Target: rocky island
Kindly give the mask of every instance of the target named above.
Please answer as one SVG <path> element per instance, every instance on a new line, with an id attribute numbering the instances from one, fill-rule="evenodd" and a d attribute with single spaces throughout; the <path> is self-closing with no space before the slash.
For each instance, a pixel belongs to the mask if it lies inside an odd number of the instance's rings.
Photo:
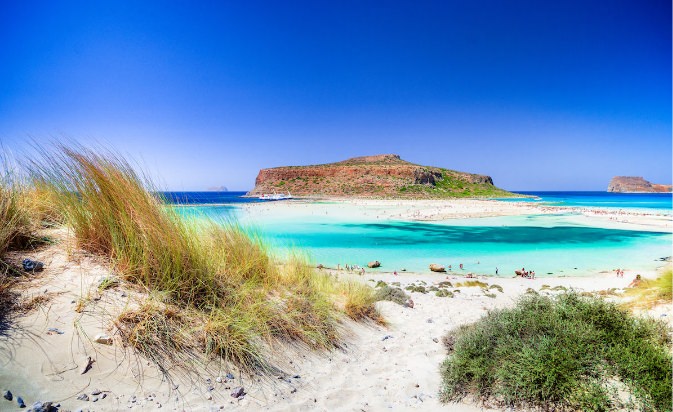
<path id="1" fill-rule="evenodd" d="M 357 157 L 335 163 L 305 166 L 291 166 L 261 169 L 256 179 L 255 188 L 245 196 L 258 196 L 275 192 L 290 193 L 294 196 L 319 197 L 417 198 L 482 197 L 509 197 L 515 195 L 494 186 L 491 176 L 462 172 L 436 167 L 418 165 L 402 160 L 399 155 L 391 154 Z"/>
<path id="2" fill-rule="evenodd" d="M 607 192 L 632 193 L 642 193 L 671 192 L 672 185 L 654 184 L 646 180 L 642 177 L 626 176 L 614 176 L 608 186 Z"/>

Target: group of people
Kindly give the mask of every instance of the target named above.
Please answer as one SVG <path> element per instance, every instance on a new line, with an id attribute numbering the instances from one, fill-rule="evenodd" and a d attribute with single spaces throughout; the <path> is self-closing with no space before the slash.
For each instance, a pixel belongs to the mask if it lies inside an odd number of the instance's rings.
<path id="1" fill-rule="evenodd" d="M 349 272 L 355 272 L 360 274 L 361 275 L 365 275 L 365 268 L 358 265 L 353 265 L 345 264 L 345 270 Z M 341 270 L 340 265 L 339 263 L 337 266 L 337 270 Z"/>
<path id="2" fill-rule="evenodd" d="M 617 277 L 623 277 L 624 275 L 624 270 L 619 268 L 614 270 L 616 273 Z"/>
<path id="3" fill-rule="evenodd" d="M 523 268 L 519 271 L 520 270 L 515 271 L 517 277 L 520 276 L 524 278 L 533 279 L 535 278 L 535 272 L 531 270 L 532 271 L 526 271 L 525 268 L 521 267 Z"/>

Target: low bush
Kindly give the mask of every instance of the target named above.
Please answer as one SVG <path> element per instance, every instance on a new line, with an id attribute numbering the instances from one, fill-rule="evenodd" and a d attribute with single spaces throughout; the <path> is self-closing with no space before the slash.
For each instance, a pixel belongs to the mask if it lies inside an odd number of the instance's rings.
<path id="1" fill-rule="evenodd" d="M 635 317 L 615 304 L 595 298 L 586 298 L 572 292 L 553 297 L 545 297 L 538 295 L 524 295 L 514 308 L 492 311 L 476 323 L 453 330 L 444 341 L 450 349 L 450 355 L 441 367 L 442 378 L 441 399 L 445 402 L 458 400 L 469 394 L 486 402 L 512 407 L 533 407 L 548 410 L 605 410 L 632 409 L 662 411 L 671 411 L 671 352 L 670 337 L 663 323 L 655 320 Z"/>
<path id="2" fill-rule="evenodd" d="M 374 298 L 378 301 L 385 300 L 394 302 L 398 304 L 402 305 L 409 299 L 409 295 L 406 294 L 401 288 L 397 287 L 384 286 L 377 290 Z"/>

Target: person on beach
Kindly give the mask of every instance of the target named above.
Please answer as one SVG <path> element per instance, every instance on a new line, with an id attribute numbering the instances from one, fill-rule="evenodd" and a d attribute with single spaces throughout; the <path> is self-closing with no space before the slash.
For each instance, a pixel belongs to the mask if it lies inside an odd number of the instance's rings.
<path id="1" fill-rule="evenodd" d="M 462 262 L 461 264 L 460 262 L 459 267 L 461 270 L 464 269 Z"/>
<path id="2" fill-rule="evenodd" d="M 450 265 L 448 265 L 448 270 L 451 271 L 452 271 L 452 266 Z"/>
<path id="3" fill-rule="evenodd" d="M 633 281 L 627 286 L 630 287 L 638 287 L 642 281 L 641 275 L 639 274 L 637 274 Z"/>
<path id="4" fill-rule="evenodd" d="M 496 275 L 498 275 L 499 269 L 498 271 L 498 267 L 496 267 L 495 272 Z"/>
<path id="5" fill-rule="evenodd" d="M 394 274 L 396 277 L 398 275 L 397 271 L 394 271 L 393 275 Z"/>

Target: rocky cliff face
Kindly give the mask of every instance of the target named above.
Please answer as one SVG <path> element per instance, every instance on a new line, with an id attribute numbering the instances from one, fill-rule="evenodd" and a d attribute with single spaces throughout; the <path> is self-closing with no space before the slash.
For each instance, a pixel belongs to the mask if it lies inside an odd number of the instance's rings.
<path id="1" fill-rule="evenodd" d="M 399 155 L 388 154 L 382 155 L 358 157 L 335 163 L 318 165 L 280 167 L 260 170 L 255 183 L 255 187 L 247 196 L 258 196 L 265 193 L 288 192 L 295 196 L 333 196 L 356 197 L 404 197 L 425 198 L 479 196 L 507 196 L 511 194 L 494 186 L 491 177 L 487 176 L 413 164 L 400 159 Z"/>
<path id="2" fill-rule="evenodd" d="M 672 185 L 653 184 L 642 177 L 622 176 L 617 176 L 612 178 L 608 186 L 607 192 L 621 192 L 625 193 L 646 192 L 671 192 Z"/>

